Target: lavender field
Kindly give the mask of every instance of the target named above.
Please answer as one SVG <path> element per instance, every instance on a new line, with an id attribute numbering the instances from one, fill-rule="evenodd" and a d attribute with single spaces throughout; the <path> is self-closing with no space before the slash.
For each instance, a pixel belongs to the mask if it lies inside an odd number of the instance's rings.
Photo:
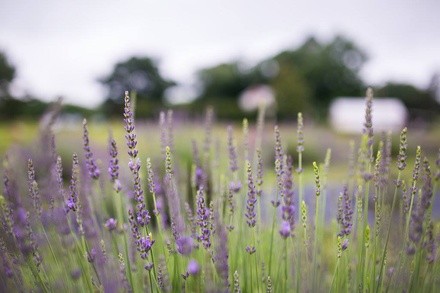
<path id="1" fill-rule="evenodd" d="M 4 153 L 0 170 L 4 182 L 0 191 L 0 272 L 0 292 L 363 292 L 438 292 L 440 288 L 440 265 L 438 249 L 440 242 L 440 211 L 438 197 L 440 190 L 440 141 L 436 133 L 412 133 L 410 124 L 398 134 L 376 133 L 372 121 L 373 92 L 368 88 L 365 101 L 365 119 L 363 131 L 356 136 L 330 136 L 328 130 L 308 123 L 306 113 L 291 113 L 297 119 L 294 128 L 268 122 L 262 107 L 254 124 L 244 119 L 241 125 L 215 123 L 215 110 L 208 109 L 200 121 L 179 120 L 171 111 L 161 113 L 157 123 L 137 121 L 134 116 L 134 105 L 127 91 L 124 98 L 124 112 L 119 122 L 98 126 L 99 122 L 85 120 L 76 124 L 74 129 L 59 126 L 59 108 L 55 107 L 41 119 L 39 128 L 24 128 L 25 137 L 34 136 L 31 142 L 5 144 L 6 134 L 0 145 Z M 7 133 L 14 139 L 14 132 L 11 128 Z M 79 126 L 83 134 L 77 136 Z"/>

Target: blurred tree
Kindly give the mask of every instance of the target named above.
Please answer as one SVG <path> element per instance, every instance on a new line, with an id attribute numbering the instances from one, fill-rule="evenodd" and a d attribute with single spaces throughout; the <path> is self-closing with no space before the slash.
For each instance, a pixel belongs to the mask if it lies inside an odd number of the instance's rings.
<path id="1" fill-rule="evenodd" d="M 327 109 L 332 99 L 338 96 L 360 96 L 364 94 L 364 85 L 359 75 L 359 71 L 367 60 L 366 54 L 351 41 L 341 36 L 336 36 L 333 40 L 328 43 L 321 43 L 312 37 L 308 38 L 298 49 L 281 52 L 272 59 L 280 65 L 280 70 L 274 80 L 281 78 L 288 79 L 288 76 L 280 77 L 280 75 L 287 74 L 292 74 L 292 80 L 298 80 L 298 75 L 302 80 L 301 85 L 303 89 L 296 95 L 290 95 L 291 103 L 295 103 L 294 100 L 307 99 L 316 111 L 317 117 L 325 117 L 327 113 Z M 275 92 L 279 95 L 281 90 L 274 85 Z M 283 69 L 290 66 L 290 70 Z M 279 105 L 279 109 L 285 106 Z"/>
<path id="2" fill-rule="evenodd" d="M 262 77 L 257 71 L 250 69 L 246 69 L 244 65 L 239 61 L 235 61 L 230 63 L 225 63 L 209 68 L 200 70 L 197 74 L 197 76 L 201 85 L 201 91 L 200 98 L 203 100 L 208 100 L 221 98 L 224 99 L 231 99 L 236 100 L 242 91 L 251 85 L 262 81 Z"/>
<path id="3" fill-rule="evenodd" d="M 410 119 L 413 120 L 422 120 L 427 122 L 438 116 L 440 113 L 440 104 L 436 101 L 435 92 L 433 92 L 434 85 L 431 84 L 429 88 L 425 90 L 420 89 L 410 84 L 389 82 L 385 85 L 377 89 L 375 93 L 376 97 L 390 97 L 399 98 L 405 104 L 409 111 Z"/>
<path id="4" fill-rule="evenodd" d="M 191 109 L 198 111 L 202 111 L 208 106 L 214 106 L 217 118 L 223 118 L 242 119 L 243 113 L 238 104 L 238 97 L 245 89 L 252 85 L 265 81 L 261 73 L 253 68 L 246 67 L 244 63 L 238 60 L 228 63 L 224 63 L 208 68 L 200 70 L 196 74 L 199 82 L 200 92 L 198 99 L 191 104 Z"/>
<path id="5" fill-rule="evenodd" d="M 156 107 L 162 103 L 166 89 L 174 85 L 174 82 L 163 77 L 160 72 L 156 61 L 148 57 L 131 57 L 125 61 L 117 63 L 114 67 L 111 74 L 99 80 L 107 89 L 107 95 L 106 100 L 102 106 L 104 111 L 108 114 L 112 115 L 117 113 L 121 113 L 124 93 L 127 90 L 136 92 L 138 103 L 146 107 L 149 105 Z M 139 111 L 140 115 L 146 111 Z"/>
<path id="6" fill-rule="evenodd" d="M 299 48 L 292 50 L 287 50 L 263 61 L 254 67 L 248 68 L 238 61 L 222 64 L 209 68 L 201 70 L 197 73 L 200 83 L 200 98 L 196 103 L 204 102 L 211 104 L 218 104 L 222 101 L 231 100 L 237 101 L 240 94 L 249 86 L 261 83 L 270 85 L 274 91 L 276 96 L 279 118 L 293 118 L 298 111 L 312 112 L 317 119 L 324 119 L 327 113 L 327 109 L 332 99 L 338 96 L 363 96 L 365 87 L 360 77 L 359 72 L 367 59 L 366 54 L 351 41 L 341 36 L 337 36 L 328 43 L 321 43 L 311 36 Z M 237 107 L 229 108 L 235 111 Z"/>
<path id="7" fill-rule="evenodd" d="M 16 71 L 13 65 L 9 63 L 9 62 L 5 54 L 6 53 L 0 52 L 0 98 L 4 98 L 9 96 L 10 94 L 9 90 L 10 84 L 13 80 L 15 76 Z"/>
<path id="8" fill-rule="evenodd" d="M 269 81 L 269 83 L 275 92 L 277 105 L 277 113 L 279 118 L 284 119 L 292 119 L 295 117 L 295 113 L 300 112 L 308 113 L 312 110 L 311 99 L 311 90 L 308 84 L 297 68 L 286 63 L 279 63 L 277 69 L 277 74 L 272 77 Z"/>

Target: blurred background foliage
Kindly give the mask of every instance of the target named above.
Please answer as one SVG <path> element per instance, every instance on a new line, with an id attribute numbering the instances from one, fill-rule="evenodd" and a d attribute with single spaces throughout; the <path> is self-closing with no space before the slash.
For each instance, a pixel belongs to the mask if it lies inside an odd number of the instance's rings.
<path id="1" fill-rule="evenodd" d="M 413 85 L 390 81 L 382 85 L 368 85 L 362 80 L 360 72 L 368 60 L 367 53 L 352 41 L 342 36 L 337 36 L 328 42 L 321 42 L 311 36 L 298 47 L 285 50 L 253 64 L 247 64 L 241 60 L 235 60 L 199 70 L 196 74 L 196 92 L 186 97 L 179 105 L 171 104 L 167 96 L 167 90 L 182 86 L 162 75 L 159 61 L 149 56 L 133 56 L 114 65 L 111 73 L 96 80 L 107 90 L 102 104 L 93 110 L 73 105 L 65 105 L 62 113 L 76 113 L 86 117 L 93 115 L 107 119 L 121 116 L 123 91 L 128 90 L 137 92 L 137 101 L 136 114 L 138 118 L 148 118 L 157 117 L 159 111 L 171 105 L 183 113 L 201 113 L 207 106 L 213 106 L 216 111 L 217 118 L 231 120 L 240 119 L 244 116 L 255 117 L 256 111 L 247 114 L 239 106 L 238 99 L 247 89 L 260 85 L 270 86 L 274 94 L 277 119 L 283 120 L 294 119 L 297 112 L 302 111 L 315 121 L 320 122 L 326 121 L 329 106 L 333 99 L 343 96 L 362 97 L 367 86 L 375 87 L 375 97 L 394 97 L 400 99 L 409 110 L 409 118 L 414 121 L 429 122 L 435 120 L 440 112 L 440 106 L 436 99 L 438 93 L 439 75 L 434 75 L 428 88 L 421 89 Z M 0 52 L 0 120 L 21 119 L 36 119 L 47 109 L 48 104 L 33 96 L 15 97 L 9 90 L 17 69 L 8 60 L 6 54 Z"/>

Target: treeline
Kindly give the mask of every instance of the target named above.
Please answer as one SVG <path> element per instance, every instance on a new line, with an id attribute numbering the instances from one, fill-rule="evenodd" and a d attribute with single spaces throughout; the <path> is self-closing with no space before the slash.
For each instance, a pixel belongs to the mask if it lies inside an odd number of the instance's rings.
<path id="1" fill-rule="evenodd" d="M 267 85 L 272 89 L 275 99 L 275 111 L 279 119 L 292 118 L 292 113 L 302 112 L 309 113 L 317 122 L 326 120 L 328 107 L 333 99 L 340 96 L 363 96 L 367 86 L 371 86 L 361 79 L 360 71 L 368 60 L 367 54 L 353 42 L 342 36 L 337 36 L 328 42 L 321 42 L 313 37 L 306 39 L 304 43 L 297 48 L 286 50 L 253 64 L 248 64 L 240 60 L 236 60 L 196 71 L 196 92 L 191 96 L 186 97 L 192 102 L 179 106 L 182 110 L 196 113 L 202 111 L 208 106 L 214 106 L 218 118 L 241 119 L 244 114 L 238 103 L 239 96 L 247 89 L 260 85 Z M 167 104 L 166 93 L 179 84 L 162 76 L 156 61 L 148 57 L 132 57 L 117 64 L 109 75 L 100 80 L 108 93 L 101 109 L 108 116 L 121 115 L 123 90 L 129 89 L 137 92 L 137 117 L 148 117 L 154 115 Z M 401 99 L 410 112 L 410 119 L 417 120 L 432 121 L 440 112 L 440 105 L 436 100 L 439 90 L 439 75 L 433 75 L 430 85 L 424 90 L 410 84 L 391 82 L 378 86 L 373 85 L 377 97 L 393 97 Z M 255 112 L 245 114 L 251 117 Z"/>
<path id="2" fill-rule="evenodd" d="M 338 96 L 363 96 L 366 87 L 371 86 L 361 79 L 360 71 L 368 60 L 367 53 L 350 40 L 342 36 L 336 36 L 331 41 L 322 42 L 313 37 L 309 37 L 297 48 L 285 50 L 253 64 L 237 60 L 196 71 L 196 88 L 184 97 L 184 103 L 177 107 L 183 111 L 196 113 L 202 111 L 208 106 L 214 106 L 218 118 L 239 119 L 245 114 L 238 102 L 240 95 L 247 89 L 264 85 L 272 90 L 275 101 L 272 107 L 279 119 L 292 118 L 292 114 L 301 111 L 310 114 L 316 121 L 325 121 L 330 102 Z M 157 60 L 144 56 L 135 56 L 117 63 L 109 74 L 98 80 L 107 90 L 107 94 L 102 105 L 92 111 L 80 107 L 68 106 L 72 112 L 79 111 L 83 114 L 100 113 L 106 117 L 121 116 L 122 107 L 122 97 L 125 90 L 136 92 L 136 115 L 140 118 L 156 117 L 159 111 L 170 105 L 170 93 L 181 86 L 174 81 L 162 75 Z M 430 84 L 427 88 L 422 89 L 410 84 L 391 82 L 375 87 L 375 97 L 393 97 L 401 99 L 409 110 L 410 118 L 414 120 L 432 121 L 440 112 L 440 106 L 436 99 L 439 94 L 439 75 L 434 74 Z M 14 68 L 6 60 L 1 53 L 0 66 L 1 85 L 0 90 L 0 112 L 3 118 L 38 115 L 48 106 L 37 99 L 19 99 L 1 97 L 8 93 L 7 85 L 13 80 Z M 247 116 L 256 115 L 251 112 Z"/>

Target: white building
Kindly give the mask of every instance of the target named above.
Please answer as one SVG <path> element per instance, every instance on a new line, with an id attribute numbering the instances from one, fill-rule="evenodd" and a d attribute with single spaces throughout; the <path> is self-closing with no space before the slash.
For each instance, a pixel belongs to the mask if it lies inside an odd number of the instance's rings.
<path id="1" fill-rule="evenodd" d="M 264 106 L 266 109 L 274 105 L 275 101 L 275 96 L 274 92 L 270 86 L 264 85 L 256 85 L 245 89 L 239 98 L 239 107 L 244 111 L 249 112 L 257 110 L 260 106 Z"/>
<path id="2" fill-rule="evenodd" d="M 329 117 L 330 123 L 336 131 L 347 133 L 361 133 L 365 119 L 365 113 L 366 103 L 364 98 L 354 97 L 339 97 L 334 100 L 330 106 L 329 113 L 330 113 Z M 408 112 L 404 104 L 399 100 L 395 98 L 381 98 L 379 99 L 373 99 L 373 108 L 372 112 L 373 126 L 374 131 L 377 132 L 386 131 L 399 132 L 405 125 L 408 114 Z"/>

